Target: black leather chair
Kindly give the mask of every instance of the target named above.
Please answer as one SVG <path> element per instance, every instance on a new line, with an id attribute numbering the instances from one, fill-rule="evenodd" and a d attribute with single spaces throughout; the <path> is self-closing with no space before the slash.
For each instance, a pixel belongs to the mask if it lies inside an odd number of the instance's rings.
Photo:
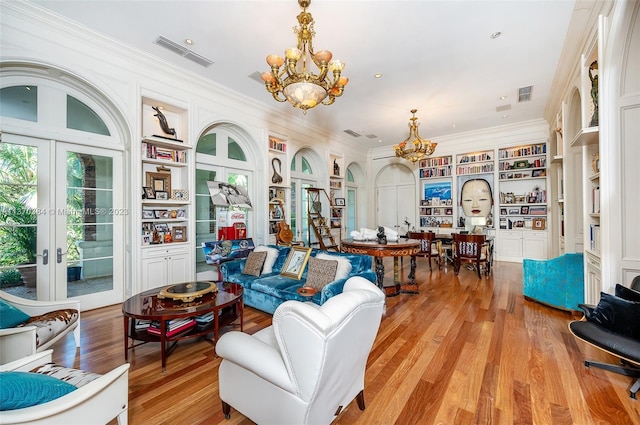
<path id="1" fill-rule="evenodd" d="M 635 399 L 640 386 L 640 292 L 633 289 L 640 289 L 640 276 L 634 279 L 630 289 L 620 285 L 616 285 L 616 296 L 603 293 L 598 306 L 579 304 L 584 313 L 584 317 L 578 321 L 573 321 L 569 323 L 570 332 L 577 338 L 620 359 L 619 365 L 587 360 L 584 363 L 586 367 L 592 366 L 634 378 L 636 378 L 630 388 L 630 397 Z"/>

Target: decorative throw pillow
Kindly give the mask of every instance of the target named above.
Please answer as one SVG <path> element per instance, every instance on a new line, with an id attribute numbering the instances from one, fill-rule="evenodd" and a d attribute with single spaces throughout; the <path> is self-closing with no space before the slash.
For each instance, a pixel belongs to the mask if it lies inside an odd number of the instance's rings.
<path id="1" fill-rule="evenodd" d="M 640 302 L 629 301 L 619 297 L 614 296 L 601 291 L 601 300 L 591 314 L 590 321 L 597 323 L 613 332 L 632 337 L 640 340 Z"/>
<path id="2" fill-rule="evenodd" d="M 11 304 L 0 299 L 0 329 L 4 329 L 13 328 L 29 320 L 30 316 L 22 311 L 15 307 Z"/>
<path id="3" fill-rule="evenodd" d="M 267 252 L 267 256 L 262 269 L 262 274 L 268 274 L 273 272 L 273 267 L 278 257 L 279 253 L 278 248 L 268 247 L 264 245 L 259 245 L 261 246 L 256 247 L 253 252 Z"/>
<path id="4" fill-rule="evenodd" d="M 37 373 L 51 377 L 65 382 L 78 388 L 79 388 L 101 377 L 102 375 L 78 369 L 69 368 L 53 363 L 46 363 L 35 368 L 30 371 L 32 373 Z"/>
<path id="5" fill-rule="evenodd" d="M 10 371 L 12 372 L 0 372 L 0 411 L 20 409 L 45 403 L 63 396 L 77 389 L 76 387 L 58 379 L 49 376 L 36 373 Z"/>
<path id="6" fill-rule="evenodd" d="M 261 271 L 267 255 L 267 252 L 254 252 L 249 253 L 243 271 L 242 269 L 242 274 L 257 276 L 260 276 Z"/>
<path id="7" fill-rule="evenodd" d="M 78 320 L 78 311 L 74 309 L 64 309 L 62 310 L 57 310 L 45 313 L 41 315 L 30 317 L 29 320 L 18 326 L 36 326 L 36 347 L 39 347 L 54 338 Z"/>
<path id="8" fill-rule="evenodd" d="M 636 302 L 640 302 L 640 292 L 626 287 L 618 283 L 615 288 L 615 296 L 622 298 L 626 300 Z"/>
<path id="9" fill-rule="evenodd" d="M 307 278 L 304 286 L 312 287 L 318 290 L 322 290 L 323 287 L 336 279 L 336 271 L 338 266 L 338 262 L 334 260 L 325 260 L 310 256 L 308 264 Z"/>
<path id="10" fill-rule="evenodd" d="M 326 260 L 330 260 L 337 261 L 338 265 L 334 280 L 337 280 L 346 278 L 352 270 L 352 266 L 350 260 L 346 257 L 344 257 L 322 253 L 318 253 L 315 258 Z"/>

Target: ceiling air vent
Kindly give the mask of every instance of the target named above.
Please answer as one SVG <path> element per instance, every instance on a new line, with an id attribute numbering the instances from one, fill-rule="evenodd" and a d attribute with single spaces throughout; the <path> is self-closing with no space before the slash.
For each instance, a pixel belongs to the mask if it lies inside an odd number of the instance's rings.
<path id="1" fill-rule="evenodd" d="M 522 102 L 529 101 L 531 100 L 532 86 L 528 86 L 520 88 L 519 87 L 518 94 L 518 102 Z"/>
<path id="2" fill-rule="evenodd" d="M 500 112 L 505 111 L 511 109 L 511 104 L 504 104 L 506 105 L 501 105 L 496 107 L 496 112 Z"/>
<path id="3" fill-rule="evenodd" d="M 354 137 L 360 137 L 361 135 L 359 133 L 349 129 L 345 130 L 344 131 L 344 132 Z"/>
<path id="4" fill-rule="evenodd" d="M 214 62 L 186 48 L 181 45 L 170 40 L 162 36 L 160 36 L 156 39 L 155 43 L 175 53 L 204 67 L 207 67 L 214 63 Z"/>
<path id="5" fill-rule="evenodd" d="M 377 135 L 373 134 L 370 134 L 366 135 L 367 138 L 372 139 L 377 139 L 378 137 Z"/>

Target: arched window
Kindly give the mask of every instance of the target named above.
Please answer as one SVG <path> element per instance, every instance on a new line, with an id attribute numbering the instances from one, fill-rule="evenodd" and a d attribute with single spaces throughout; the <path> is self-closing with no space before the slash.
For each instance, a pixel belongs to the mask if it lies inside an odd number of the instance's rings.
<path id="1" fill-rule="evenodd" d="M 34 122 L 38 122 L 38 87 L 30 85 L 15 86 L 5 87 L 0 90 L 0 114 L 5 117 Z M 66 128 L 69 129 L 83 131 L 107 136 L 111 135 L 106 124 L 95 111 L 84 103 L 73 96 L 67 94 L 66 99 Z"/>
<path id="2" fill-rule="evenodd" d="M 232 125 L 222 124 L 211 127 L 199 138 L 196 147 L 196 160 L 195 181 L 196 193 L 195 197 L 196 245 L 200 246 L 201 242 L 208 242 L 218 240 L 218 215 L 230 210 L 239 210 L 244 211 L 246 217 L 245 221 L 248 235 L 251 211 L 237 207 L 223 207 L 213 205 L 207 182 L 212 181 L 224 182 L 244 187 L 250 195 L 253 174 L 251 165 L 243 145 L 248 146 L 242 139 L 243 135 L 240 129 Z M 204 272 L 212 268 L 206 264 L 201 250 L 196 250 L 196 272 Z"/>

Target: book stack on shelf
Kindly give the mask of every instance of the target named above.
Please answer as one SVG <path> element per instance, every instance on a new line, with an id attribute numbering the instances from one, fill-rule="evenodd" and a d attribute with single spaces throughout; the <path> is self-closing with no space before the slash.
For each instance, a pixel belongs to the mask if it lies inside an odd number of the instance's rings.
<path id="1" fill-rule="evenodd" d="M 207 328 L 213 323 L 214 317 L 214 312 L 210 312 L 200 316 L 195 317 L 196 327 L 200 330 L 202 330 Z M 221 309 L 220 312 L 222 311 Z"/>
<path id="2" fill-rule="evenodd" d="M 197 322 L 192 318 L 180 318 L 167 321 L 166 326 L 166 336 L 169 337 L 185 331 L 195 326 Z M 160 335 L 160 324 L 158 321 L 154 321 L 148 326 L 147 331 L 148 333 L 156 335 Z"/>
<path id="3" fill-rule="evenodd" d="M 143 157 L 149 159 L 154 159 L 170 161 L 170 162 L 183 163 L 183 164 L 187 163 L 187 152 L 183 150 L 177 150 L 158 146 L 152 143 L 148 143 L 143 141 L 141 144 Z"/>
<path id="4" fill-rule="evenodd" d="M 269 137 L 269 148 L 272 150 L 284 153 L 286 152 L 286 142 L 277 138 L 273 137 Z"/>
<path id="5" fill-rule="evenodd" d="M 591 224 L 590 227 L 590 249 L 598 253 L 600 252 L 600 225 L 598 224 Z"/>

